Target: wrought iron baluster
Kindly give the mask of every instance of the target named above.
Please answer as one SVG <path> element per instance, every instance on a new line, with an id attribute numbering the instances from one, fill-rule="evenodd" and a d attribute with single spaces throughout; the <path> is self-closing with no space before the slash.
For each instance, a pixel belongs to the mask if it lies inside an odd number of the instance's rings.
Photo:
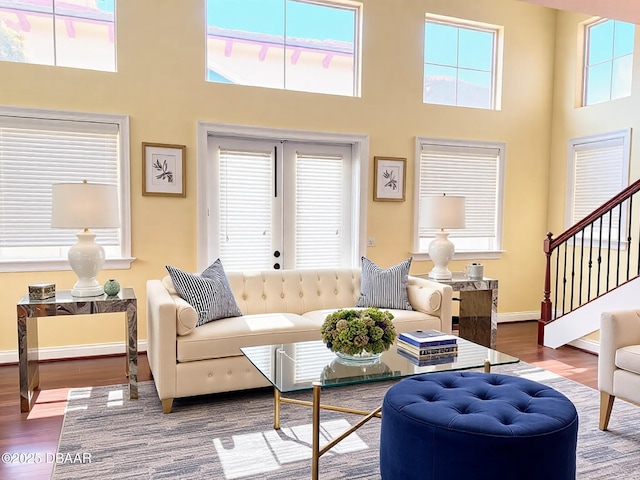
<path id="1" fill-rule="evenodd" d="M 613 209 L 610 209 L 608 213 L 609 213 L 608 231 L 608 237 L 607 241 L 608 243 L 607 254 L 606 277 L 606 288 L 605 292 L 610 290 L 609 289 L 610 266 L 611 246 L 612 222 L 612 213 Z"/>
<path id="2" fill-rule="evenodd" d="M 627 257 L 626 276 L 626 280 L 629 281 L 630 277 L 630 265 L 632 244 L 631 229 L 632 225 L 632 221 L 633 215 L 632 217 L 633 209 L 632 211 L 633 196 L 630 196 L 628 203 L 628 215 L 627 238 Z"/>
<path id="3" fill-rule="evenodd" d="M 582 305 L 582 301 L 583 279 L 584 256 L 584 241 L 585 229 L 582 229 L 581 234 L 581 244 L 580 263 L 580 267 L 579 290 L 579 305 Z"/>
<path id="4" fill-rule="evenodd" d="M 618 207 L 619 211 L 618 212 L 618 237 L 617 241 L 618 245 L 617 251 L 616 274 L 616 287 L 619 286 L 620 270 L 620 255 L 622 251 L 621 233 L 622 221 L 622 207 L 623 203 L 620 203 Z"/>
<path id="5" fill-rule="evenodd" d="M 591 229 L 590 230 L 589 250 L 590 248 L 589 255 L 588 269 L 589 268 L 587 291 L 587 303 L 591 299 L 590 295 L 591 291 L 592 273 L 593 269 L 592 255 L 593 253 L 593 229 L 594 227 L 593 222 L 590 225 Z M 640 263 L 639 266 L 640 269 Z"/>
<path id="6" fill-rule="evenodd" d="M 570 311 L 574 309 L 574 293 L 575 271 L 575 259 L 576 241 L 576 237 L 574 234 L 572 244 L 572 255 L 571 276 L 570 303 L 569 308 L 570 306 Z"/>
<path id="7" fill-rule="evenodd" d="M 559 277 L 559 271 L 560 245 L 556 249 L 556 256 L 555 279 L 555 297 L 553 305 L 554 305 L 553 312 L 553 319 L 557 318 L 558 302 L 558 295 L 559 289 L 558 285 Z"/>
<path id="8" fill-rule="evenodd" d="M 566 301 L 566 297 L 567 275 L 567 242 L 563 242 L 564 249 L 563 272 L 563 280 L 562 303 L 562 314 L 564 315 L 566 312 L 566 306 L 565 308 Z"/>
<path id="9" fill-rule="evenodd" d="M 601 272 L 602 254 L 601 249 L 602 251 L 602 236 L 603 218 L 601 215 L 600 219 L 599 230 L 598 247 L 598 251 L 597 264 L 598 262 L 597 271 L 596 296 L 596 299 L 600 294 Z"/>

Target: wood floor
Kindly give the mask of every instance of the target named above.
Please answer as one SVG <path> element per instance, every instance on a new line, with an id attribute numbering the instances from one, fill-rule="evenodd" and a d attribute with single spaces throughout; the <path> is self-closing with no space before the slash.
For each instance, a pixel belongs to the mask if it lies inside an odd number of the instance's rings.
<path id="1" fill-rule="evenodd" d="M 20 412 L 18 369 L 17 365 L 0 366 L 0 454 L 9 453 L 9 463 L 5 454 L 0 462 L 0 479 L 12 480 L 25 479 L 34 480 L 49 479 L 52 473 L 68 390 L 75 387 L 109 385 L 127 382 L 124 356 L 45 362 L 40 365 L 40 392 L 35 406 L 29 414 Z M 521 322 L 498 325 L 497 350 L 513 355 L 528 363 L 533 364 L 593 388 L 597 388 L 597 356 L 571 347 L 563 347 L 556 350 L 537 346 L 537 322 Z M 139 381 L 151 380 L 146 354 L 139 355 Z M 20 464 L 21 457 L 12 454 L 32 454 L 31 460 L 38 454 L 39 463 Z"/>

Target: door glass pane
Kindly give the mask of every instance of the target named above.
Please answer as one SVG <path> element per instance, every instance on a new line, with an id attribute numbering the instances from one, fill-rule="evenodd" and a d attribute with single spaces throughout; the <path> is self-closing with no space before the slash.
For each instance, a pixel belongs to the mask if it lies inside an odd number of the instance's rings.
<path id="1" fill-rule="evenodd" d="M 296 268 L 319 268 L 340 267 L 342 263 L 342 252 L 344 229 L 342 222 L 344 209 L 351 207 L 343 204 L 343 159 L 339 157 L 326 157 L 318 155 L 298 155 L 296 161 L 296 203 L 295 228 Z"/>
<path id="2" fill-rule="evenodd" d="M 224 267 L 231 270 L 248 269 L 268 269 L 272 267 L 272 231 L 273 163 L 272 155 L 268 152 L 220 151 L 219 233 L 220 257 Z"/>

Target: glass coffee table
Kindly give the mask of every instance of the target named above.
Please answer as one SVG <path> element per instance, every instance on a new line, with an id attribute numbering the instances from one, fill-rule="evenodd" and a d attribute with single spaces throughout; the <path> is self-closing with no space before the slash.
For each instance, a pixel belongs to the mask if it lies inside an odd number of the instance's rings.
<path id="1" fill-rule="evenodd" d="M 312 480 L 317 480 L 319 457 L 372 418 L 381 416 L 381 406 L 370 412 L 343 407 L 321 404 L 321 388 L 338 387 L 369 382 L 393 380 L 425 373 L 444 371 L 453 371 L 482 368 L 488 373 L 492 366 L 519 362 L 517 358 L 465 340 L 458 337 L 458 351 L 456 355 L 435 359 L 428 365 L 398 353 L 395 344 L 374 363 L 358 365 L 346 365 L 338 361 L 336 354 L 330 351 L 322 341 L 303 342 L 246 347 L 241 348 L 242 352 L 274 387 L 274 429 L 280 429 L 280 409 L 282 403 L 308 406 L 312 406 Z M 320 409 L 363 415 L 363 419 L 324 446 L 320 448 Z M 308 401 L 283 397 L 282 393 L 289 393 L 304 390 L 312 390 L 312 400 Z"/>

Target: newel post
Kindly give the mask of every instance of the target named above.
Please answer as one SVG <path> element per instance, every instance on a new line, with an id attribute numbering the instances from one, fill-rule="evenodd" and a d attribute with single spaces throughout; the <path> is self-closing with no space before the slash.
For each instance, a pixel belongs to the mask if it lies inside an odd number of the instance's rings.
<path id="1" fill-rule="evenodd" d="M 544 328 L 551 320 L 551 308 L 552 306 L 550 297 L 551 293 L 551 237 L 554 235 L 550 232 L 548 232 L 543 244 L 544 253 L 547 258 L 547 262 L 546 269 L 544 273 L 544 296 L 540 305 L 540 320 L 538 320 L 538 345 L 544 345 Z"/>
<path id="2" fill-rule="evenodd" d="M 544 295 L 541 304 L 541 312 L 540 319 L 538 323 L 538 344 L 543 346 L 544 336 L 544 327 L 551 321 L 552 311 L 552 304 L 550 300 L 551 280 L 551 249 L 552 233 L 548 232 L 546 238 L 543 243 L 543 249 L 546 256 L 546 267 L 544 285 Z"/>

